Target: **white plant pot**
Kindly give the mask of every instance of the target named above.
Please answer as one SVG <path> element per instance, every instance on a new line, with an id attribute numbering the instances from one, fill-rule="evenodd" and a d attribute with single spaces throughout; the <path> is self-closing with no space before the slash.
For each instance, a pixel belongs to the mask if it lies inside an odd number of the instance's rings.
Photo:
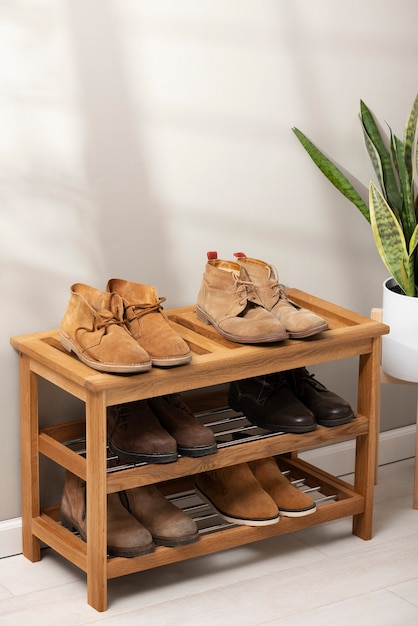
<path id="1" fill-rule="evenodd" d="M 394 278 L 384 280 L 383 286 L 383 296 L 382 321 L 390 327 L 390 334 L 382 336 L 382 367 L 385 373 L 393 377 L 410 382 L 418 382 L 418 298 L 405 295 L 399 292 L 399 288 Z"/>

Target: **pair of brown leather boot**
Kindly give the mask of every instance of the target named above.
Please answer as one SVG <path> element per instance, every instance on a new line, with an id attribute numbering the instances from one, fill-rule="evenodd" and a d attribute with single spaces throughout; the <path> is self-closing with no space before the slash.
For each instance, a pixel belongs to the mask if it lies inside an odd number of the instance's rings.
<path id="1" fill-rule="evenodd" d="M 163 396 L 108 407 L 107 413 L 108 439 L 109 448 L 122 462 L 139 463 L 145 462 L 152 463 L 167 463 L 176 461 L 179 454 L 184 456 L 199 457 L 216 452 L 217 446 L 213 432 L 210 428 L 201 424 L 197 418 L 182 400 L 180 394 L 171 394 Z"/>
<path id="2" fill-rule="evenodd" d="M 195 480 L 195 489 L 202 499 L 210 504 L 223 518 L 232 523 L 240 525 L 260 526 L 278 523 L 280 515 L 290 517 L 299 517 L 313 513 L 316 509 L 316 505 L 313 499 L 293 485 L 281 472 L 274 458 L 268 458 L 240 464 L 206 472 L 198 475 Z"/>
<path id="3" fill-rule="evenodd" d="M 157 544 L 171 547 L 195 542 L 198 538 L 198 531 L 194 520 L 162 495 L 156 486 L 150 485 L 107 495 L 107 540 L 109 556 L 131 557 L 138 556 L 151 552 Z M 61 519 L 63 526 L 78 532 L 83 540 L 87 539 L 86 483 L 74 474 L 67 472 L 61 502 Z"/>
<path id="4" fill-rule="evenodd" d="M 71 295 L 60 328 L 60 342 L 67 351 L 74 352 L 81 361 L 96 370 L 115 373 L 138 373 L 148 371 L 152 366 L 169 367 L 190 363 L 192 355 L 186 342 L 171 326 L 162 309 L 165 298 L 159 298 L 156 287 L 134 283 L 119 279 L 110 279 L 104 292 L 84 284 L 76 283 L 71 288 Z"/>
<path id="5" fill-rule="evenodd" d="M 207 252 L 208 259 L 197 301 L 196 313 L 198 318 L 205 323 L 213 325 L 221 335 L 231 341 L 250 344 L 281 341 L 288 338 L 297 339 L 308 337 L 328 329 L 327 322 L 315 313 L 299 306 L 289 300 L 283 286 L 279 284 L 277 274 L 273 266 L 257 259 L 249 258 L 242 252 L 235 253 L 236 261 L 226 261 L 218 259 L 216 252 Z"/>

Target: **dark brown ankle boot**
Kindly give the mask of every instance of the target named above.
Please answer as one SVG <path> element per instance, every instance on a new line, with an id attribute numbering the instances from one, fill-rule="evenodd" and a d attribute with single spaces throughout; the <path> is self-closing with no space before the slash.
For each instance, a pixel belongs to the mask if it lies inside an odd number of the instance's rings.
<path id="1" fill-rule="evenodd" d="M 181 398 L 180 394 L 171 394 L 147 400 L 149 405 L 161 424 L 177 442 L 177 449 L 180 454 L 191 457 L 198 457 L 210 454 L 216 452 L 217 446 L 213 431 L 208 427 L 204 426 L 184 403 Z"/>
<path id="2" fill-rule="evenodd" d="M 176 461 L 178 457 L 176 440 L 162 427 L 146 401 L 142 400 L 134 402 L 108 407 L 107 416 L 109 449 L 123 462 L 138 463 L 146 462 L 151 463 L 167 463 Z"/>
<path id="3" fill-rule="evenodd" d="M 150 532 L 134 517 L 123 506 L 118 493 L 114 493 L 107 496 L 107 543 L 109 556 L 132 557 L 142 555 L 150 552 L 155 548 Z M 64 527 L 78 531 L 82 539 L 86 542 L 87 536 L 86 487 L 85 481 L 67 471 L 61 502 L 61 520 Z"/>
<path id="4" fill-rule="evenodd" d="M 149 530 L 156 544 L 170 547 L 192 543 L 198 540 L 198 532 L 196 524 L 189 515 L 181 510 L 171 502 L 153 485 L 148 485 L 123 492 L 122 499 L 129 512 L 143 525 Z"/>

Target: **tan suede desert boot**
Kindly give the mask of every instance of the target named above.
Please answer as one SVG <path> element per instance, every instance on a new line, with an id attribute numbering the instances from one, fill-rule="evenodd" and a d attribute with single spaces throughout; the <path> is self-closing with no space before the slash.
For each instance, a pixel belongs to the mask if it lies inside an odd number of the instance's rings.
<path id="1" fill-rule="evenodd" d="M 107 291 L 117 294 L 122 297 L 125 311 L 124 315 L 126 324 L 132 336 L 137 342 L 150 356 L 153 366 L 164 367 L 170 367 L 189 363 L 193 357 L 187 344 L 183 339 L 172 327 L 163 312 L 162 304 L 166 298 L 159 298 L 155 287 L 134 283 L 120 279 L 109 279 L 107 286 Z"/>
<path id="2" fill-rule="evenodd" d="M 156 544 L 170 547 L 188 544 L 198 540 L 198 532 L 196 524 L 193 519 L 164 496 L 155 485 L 148 485 L 124 491 L 121 495 L 122 501 L 128 510 L 143 526 L 149 530 Z"/>
<path id="3" fill-rule="evenodd" d="M 279 284 L 276 271 L 274 267 L 260 260 L 246 257 L 244 253 L 238 251 L 234 255 L 241 266 L 245 268 L 250 278 L 254 283 L 257 295 L 257 302 L 274 315 L 283 325 L 291 338 L 295 339 L 308 337 L 323 331 L 329 327 L 326 321 L 316 314 L 305 308 L 300 307 L 288 299 L 284 287 Z"/>
<path id="4" fill-rule="evenodd" d="M 195 481 L 195 489 L 199 496 L 213 507 L 223 518 L 232 523 L 240 525 L 259 526 L 274 524 L 279 521 L 279 513 L 277 505 L 272 498 L 261 486 L 246 463 L 236 465 L 213 470 L 197 475 Z"/>
<path id="5" fill-rule="evenodd" d="M 133 339 L 124 323 L 123 316 L 123 303 L 121 297 L 114 294 L 105 293 L 87 285 L 76 283 L 71 288 L 71 295 L 60 328 L 60 342 L 67 351 L 74 352 L 81 361 L 93 369 L 105 372 L 120 373 L 138 373 L 150 370 L 151 366 L 151 361 L 147 352 Z"/>
<path id="6" fill-rule="evenodd" d="M 207 324 L 212 324 L 222 336 L 231 341 L 250 344 L 281 341 L 287 338 L 288 334 L 280 321 L 271 313 L 259 304 L 256 292 L 253 284 L 245 269 L 237 263 L 219 260 L 215 252 L 208 252 L 208 259 L 197 301 L 196 314 L 199 319 Z"/>
<path id="7" fill-rule="evenodd" d="M 268 492 L 278 506 L 280 515 L 288 517 L 299 517 L 308 515 L 315 512 L 316 508 L 315 502 L 308 494 L 301 491 L 286 478 L 281 471 L 273 457 L 271 457 L 249 462 L 249 466 L 255 477 L 264 490 Z"/>
<path id="8" fill-rule="evenodd" d="M 151 533 L 123 506 L 118 493 L 114 493 L 107 496 L 107 543 L 109 556 L 132 557 L 142 555 L 150 552 L 154 549 L 154 545 Z M 87 541 L 86 486 L 85 482 L 73 474 L 67 471 L 61 502 L 61 520 L 64 527 L 77 531 L 83 540 Z"/>

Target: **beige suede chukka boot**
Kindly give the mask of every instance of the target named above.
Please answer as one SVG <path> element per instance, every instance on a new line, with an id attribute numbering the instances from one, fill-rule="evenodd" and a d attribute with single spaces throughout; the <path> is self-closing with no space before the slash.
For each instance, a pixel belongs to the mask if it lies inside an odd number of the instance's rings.
<path id="1" fill-rule="evenodd" d="M 171 367 L 189 363 L 192 359 L 192 355 L 188 345 L 180 335 L 173 328 L 163 312 L 162 304 L 166 298 L 159 298 L 155 287 L 146 285 L 138 284 L 119 279 L 110 279 L 107 285 L 107 291 L 115 293 L 122 297 L 125 310 L 124 314 L 126 324 L 132 336 L 137 342 L 150 356 L 153 366 L 164 367 Z"/>
<path id="2" fill-rule="evenodd" d="M 199 537 L 196 524 L 193 519 L 164 496 L 155 485 L 148 485 L 124 491 L 121 495 L 122 501 L 128 510 L 151 534 L 156 544 L 171 547 L 189 544 L 197 541 Z"/>
<path id="3" fill-rule="evenodd" d="M 240 525 L 259 526 L 274 524 L 279 521 L 279 513 L 277 505 L 272 498 L 261 486 L 246 463 L 236 465 L 213 470 L 197 475 L 195 481 L 195 490 L 202 499 L 210 504 L 223 518 L 232 523 Z"/>
<path id="4" fill-rule="evenodd" d="M 281 471 L 273 457 L 262 459 L 249 462 L 249 466 L 258 482 L 273 499 L 278 506 L 280 515 L 288 517 L 299 517 L 308 515 L 314 513 L 316 509 L 316 505 L 314 501 L 308 494 L 303 492 L 290 482 Z"/>
<path id="5" fill-rule="evenodd" d="M 149 406 L 146 400 L 142 400 L 107 407 L 107 431 L 109 450 L 123 462 L 138 463 L 168 463 L 177 461 L 178 457 L 176 440 L 163 428 Z"/>
<path id="6" fill-rule="evenodd" d="M 237 263 L 217 259 L 217 254 L 209 252 L 206 266 L 197 300 L 196 314 L 199 319 L 207 324 L 212 324 L 223 337 L 234 342 L 251 344 L 282 341 L 287 338 L 288 334 L 280 321 L 270 312 L 261 306 L 258 302 L 254 287 L 245 269 Z"/>
<path id="7" fill-rule="evenodd" d="M 328 329 L 328 323 L 318 315 L 307 309 L 299 306 L 288 299 L 286 292 L 283 286 L 279 284 L 276 271 L 274 267 L 260 260 L 246 257 L 244 253 L 238 252 L 234 255 L 241 266 L 245 268 L 256 289 L 257 298 L 257 302 L 274 315 L 283 325 L 288 333 L 290 338 L 297 339 L 308 337 Z"/>
<path id="8" fill-rule="evenodd" d="M 124 323 L 122 298 L 114 294 L 106 293 L 84 284 L 78 283 L 71 286 L 71 296 L 61 323 L 60 332 L 60 342 L 67 351 L 74 352 L 81 361 L 93 369 L 105 372 L 118 373 L 138 373 L 150 370 L 151 366 L 151 361 L 147 352 L 133 339 Z"/>
<path id="9" fill-rule="evenodd" d="M 129 513 L 120 500 L 119 493 L 107 495 L 107 547 L 109 556 L 131 557 L 138 556 L 151 552 L 154 548 L 154 544 L 151 533 L 133 516 Z M 61 520 L 64 527 L 77 531 L 83 540 L 87 541 L 86 483 L 78 477 L 67 471 L 61 502 Z"/>
<path id="10" fill-rule="evenodd" d="M 215 453 L 217 449 L 215 437 L 212 430 L 208 427 L 200 423 L 198 419 L 185 404 L 182 399 L 180 394 L 169 394 L 167 395 L 148 399 L 148 403 L 154 413 L 165 430 L 176 440 L 178 453 L 184 456 L 197 457 Z"/>

